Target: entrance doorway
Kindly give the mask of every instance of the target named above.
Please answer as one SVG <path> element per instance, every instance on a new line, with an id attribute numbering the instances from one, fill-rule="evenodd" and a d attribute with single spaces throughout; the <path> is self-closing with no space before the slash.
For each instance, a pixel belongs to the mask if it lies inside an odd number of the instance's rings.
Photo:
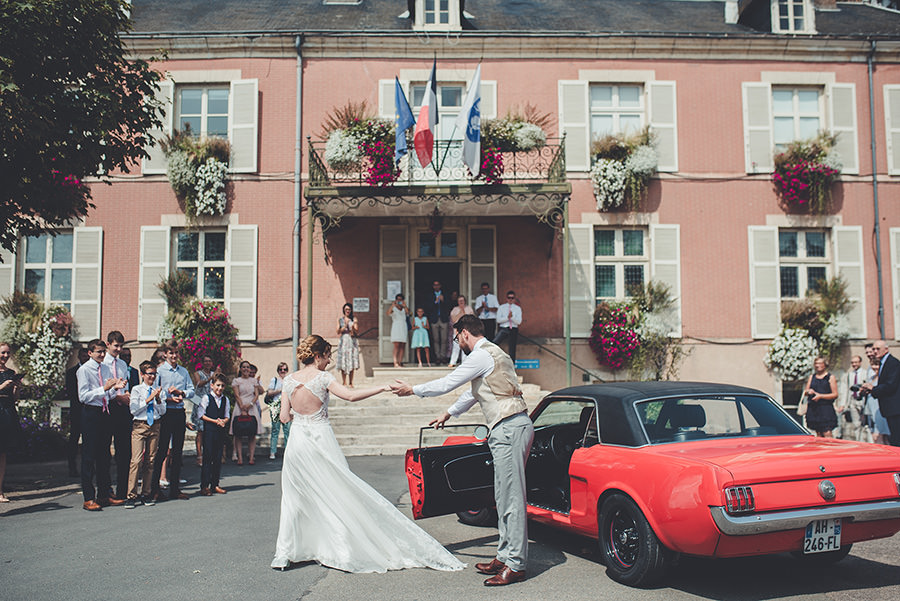
<path id="1" fill-rule="evenodd" d="M 415 264 L 414 271 L 414 303 L 411 310 L 421 306 L 427 308 L 432 301 L 433 293 L 432 283 L 436 280 L 441 282 L 446 301 L 449 303 L 451 299 L 450 295 L 454 291 L 460 292 L 460 262 L 420 262 Z"/>

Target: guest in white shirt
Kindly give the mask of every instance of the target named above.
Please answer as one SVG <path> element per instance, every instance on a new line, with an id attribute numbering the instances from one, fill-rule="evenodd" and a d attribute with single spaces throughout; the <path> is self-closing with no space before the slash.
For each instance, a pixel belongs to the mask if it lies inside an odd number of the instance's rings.
<path id="1" fill-rule="evenodd" d="M 511 290 L 506 295 L 507 302 L 499 307 L 497 314 L 497 320 L 498 332 L 492 343 L 499 345 L 503 340 L 508 338 L 509 342 L 509 351 L 508 353 L 514 364 L 516 359 L 516 350 L 518 334 L 518 329 L 522 322 L 522 312 L 521 308 L 517 303 L 515 292 Z"/>
<path id="2" fill-rule="evenodd" d="M 111 423 L 109 411 L 110 391 L 123 389 L 126 385 L 124 379 L 112 378 L 109 368 L 103 362 L 106 352 L 106 343 L 99 339 L 93 339 L 88 344 L 89 359 L 77 370 L 78 395 L 83 407 L 82 424 L 82 477 L 83 509 L 90 511 L 100 511 L 104 506 L 125 504 L 123 499 L 110 499 L 110 463 Z M 97 488 L 93 487 L 95 472 Z"/>
<path id="3" fill-rule="evenodd" d="M 497 310 L 499 307 L 499 302 L 496 296 L 490 292 L 490 286 L 486 281 L 481 284 L 482 294 L 475 299 L 475 314 L 482 322 L 484 326 L 484 335 L 489 341 L 494 339 L 496 327 Z"/>
<path id="4" fill-rule="evenodd" d="M 151 495 L 152 485 L 152 472 L 158 448 L 161 418 L 166 413 L 166 404 L 161 395 L 161 388 L 152 386 L 157 374 L 157 367 L 151 361 L 144 361 L 139 365 L 142 383 L 132 389 L 130 395 L 130 411 L 134 419 L 131 440 L 131 459 L 128 480 L 128 488 L 125 508 L 133 508 L 139 502 L 152 506 L 155 502 Z M 139 497 L 137 488 L 139 475 L 142 479 L 141 495 Z"/>
<path id="5" fill-rule="evenodd" d="M 839 418 L 839 427 L 841 431 L 841 438 L 848 440 L 859 440 L 862 410 L 865 403 L 865 393 L 860 393 L 859 386 L 867 381 L 867 372 L 862 367 L 862 358 L 855 354 L 851 359 L 851 368 L 845 376 L 845 388 L 842 400 L 836 408 Z"/>
<path id="6" fill-rule="evenodd" d="M 111 402 L 109 407 L 116 467 L 116 490 L 115 498 L 125 500 L 127 493 L 131 459 L 132 437 L 132 416 L 129 405 L 130 401 L 128 380 L 129 372 L 127 364 L 119 356 L 124 346 L 124 336 L 119 330 L 110 331 L 107 337 L 107 352 L 104 359 L 104 363 L 109 369 L 113 378 L 120 378 L 126 380 L 126 386 L 115 395 L 111 395 Z"/>
<path id="7" fill-rule="evenodd" d="M 210 392 L 199 401 L 201 419 L 205 422 L 203 434 L 204 438 L 204 446 L 203 465 L 201 471 L 201 495 L 208 496 L 214 493 L 225 494 L 226 490 L 220 487 L 221 460 L 226 433 L 226 425 L 230 417 L 230 403 L 224 394 L 226 383 L 226 377 L 220 373 L 215 373 L 210 384 Z"/>

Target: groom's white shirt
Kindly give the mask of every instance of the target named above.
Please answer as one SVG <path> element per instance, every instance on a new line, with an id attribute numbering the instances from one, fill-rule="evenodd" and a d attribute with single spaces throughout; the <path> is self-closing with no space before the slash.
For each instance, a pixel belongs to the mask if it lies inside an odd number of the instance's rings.
<path id="1" fill-rule="evenodd" d="M 479 377 L 486 377 L 493 372 L 495 364 L 493 357 L 482 347 L 487 338 L 482 338 L 475 344 L 471 353 L 465 357 L 461 364 L 446 376 L 423 384 L 413 386 L 413 393 L 421 397 L 431 397 L 445 394 Z M 470 391 L 463 392 L 456 402 L 448 408 L 447 412 L 452 416 L 457 417 L 472 408 L 477 401 Z"/>

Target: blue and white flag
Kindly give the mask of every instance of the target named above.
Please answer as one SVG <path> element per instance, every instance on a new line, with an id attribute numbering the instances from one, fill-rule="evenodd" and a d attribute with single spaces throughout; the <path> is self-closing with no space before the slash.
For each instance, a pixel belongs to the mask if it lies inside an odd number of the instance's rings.
<path id="1" fill-rule="evenodd" d="M 481 65 L 479 64 L 471 82 L 461 111 L 458 116 L 455 125 L 456 129 L 464 132 L 463 147 L 463 159 L 474 177 L 479 176 L 481 159 L 481 140 L 480 109 L 480 87 Z"/>
<path id="2" fill-rule="evenodd" d="M 396 124 L 395 151 L 395 164 L 399 164 L 402 157 L 407 154 L 406 130 L 415 125 L 415 120 L 402 88 L 397 77 L 395 77 L 395 120 Z"/>

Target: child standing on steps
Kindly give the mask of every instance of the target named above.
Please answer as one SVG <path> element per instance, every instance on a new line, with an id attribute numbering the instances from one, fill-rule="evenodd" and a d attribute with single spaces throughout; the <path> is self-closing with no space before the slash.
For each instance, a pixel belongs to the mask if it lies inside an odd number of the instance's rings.
<path id="1" fill-rule="evenodd" d="M 428 366 L 431 367 L 430 358 L 430 342 L 429 333 L 430 325 L 428 319 L 424 313 L 424 308 L 418 307 L 414 318 L 411 348 L 415 350 L 418 363 L 418 367 L 422 367 L 422 355 L 423 349 L 426 360 Z"/>

